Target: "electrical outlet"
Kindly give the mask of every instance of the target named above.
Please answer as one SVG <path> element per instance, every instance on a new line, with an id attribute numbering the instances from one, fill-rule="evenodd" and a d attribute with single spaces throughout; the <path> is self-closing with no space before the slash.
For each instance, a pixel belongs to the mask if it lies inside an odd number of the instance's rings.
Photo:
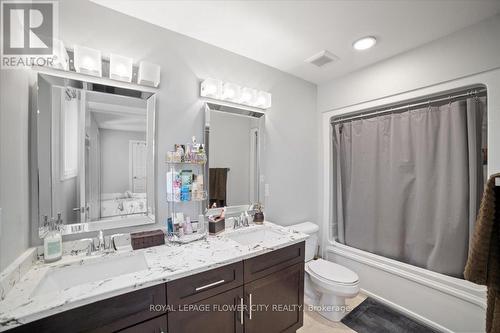
<path id="1" fill-rule="evenodd" d="M 265 184 L 264 190 L 265 192 L 265 197 L 269 197 L 270 195 L 270 188 L 269 184 Z"/>

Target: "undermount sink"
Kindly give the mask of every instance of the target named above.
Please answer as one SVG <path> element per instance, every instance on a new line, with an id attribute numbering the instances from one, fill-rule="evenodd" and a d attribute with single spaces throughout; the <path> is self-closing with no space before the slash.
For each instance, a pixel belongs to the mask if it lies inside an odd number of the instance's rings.
<path id="1" fill-rule="evenodd" d="M 56 293 L 76 286 L 98 281 L 103 281 L 110 278 L 125 274 L 132 273 L 148 269 L 147 263 L 143 253 L 139 253 L 131 256 L 109 257 L 97 262 L 84 263 L 68 266 L 51 268 L 45 275 L 35 289 L 32 296 L 36 296 L 46 294 Z"/>
<path id="2" fill-rule="evenodd" d="M 227 236 L 229 238 L 243 245 L 256 245 L 260 243 L 266 243 L 271 242 L 277 240 L 284 236 L 279 232 L 267 227 L 256 227 L 258 228 L 247 230 L 239 230 L 232 233 Z"/>

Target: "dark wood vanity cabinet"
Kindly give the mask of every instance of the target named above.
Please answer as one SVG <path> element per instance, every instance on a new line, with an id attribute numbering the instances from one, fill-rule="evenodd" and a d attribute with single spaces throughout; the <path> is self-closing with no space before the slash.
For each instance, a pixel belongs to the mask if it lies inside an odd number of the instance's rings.
<path id="1" fill-rule="evenodd" d="M 294 332 L 303 325 L 303 313 L 304 263 L 298 263 L 267 276 L 253 281 L 244 285 L 245 298 L 249 307 L 248 313 L 248 319 L 245 323 L 245 333 L 276 332 Z"/>
<path id="2" fill-rule="evenodd" d="M 229 265 L 207 272 L 180 279 L 167 284 L 167 303 L 179 305 L 179 293 L 184 295 L 182 304 L 190 304 L 203 310 L 184 312 L 168 312 L 168 333 L 190 333 L 194 332 L 223 333 L 243 332 L 248 333 L 269 333 L 294 332 L 303 325 L 304 271 L 304 243 L 299 243 L 259 256 L 245 260 L 237 264 Z M 201 288 L 201 293 L 196 293 L 196 288 Z M 230 288 L 239 283 L 238 288 Z M 207 297 L 200 301 L 201 295 Z M 190 303 L 189 299 L 196 300 Z"/>
<path id="3" fill-rule="evenodd" d="M 162 316 L 166 322 L 166 289 L 164 284 L 138 290 L 89 304 L 44 318 L 18 327 L 9 331 L 17 333 L 22 332 L 31 333 L 35 332 L 39 333 L 44 332 L 58 333 L 65 332 L 87 332 L 100 333 L 117 332 L 137 325 Z M 152 304 L 160 306 L 161 311 L 151 311 L 150 308 Z M 162 331 L 146 330 L 141 330 L 136 332 L 153 333 L 159 333 Z M 157 319 L 153 323 L 158 324 L 161 319 Z M 134 332 L 130 330 L 126 332 Z"/>
<path id="4" fill-rule="evenodd" d="M 295 332 L 303 324 L 304 260 L 304 242 L 302 242 L 259 256 L 166 283 L 128 293 L 73 309 L 14 328 L 8 332 L 85 332 L 156 333 L 263 333 Z"/>

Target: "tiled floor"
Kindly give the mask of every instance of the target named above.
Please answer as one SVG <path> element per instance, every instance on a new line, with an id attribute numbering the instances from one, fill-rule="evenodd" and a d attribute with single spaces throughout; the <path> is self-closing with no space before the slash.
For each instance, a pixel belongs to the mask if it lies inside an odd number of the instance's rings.
<path id="1" fill-rule="evenodd" d="M 340 322 L 336 323 L 328 320 L 324 318 L 316 312 L 306 311 L 304 313 L 304 323 L 303 327 L 298 330 L 297 333 L 339 333 L 356 332 L 351 329 Z M 367 297 L 360 293 L 357 297 L 347 300 L 347 304 L 353 309 L 363 301 Z"/>

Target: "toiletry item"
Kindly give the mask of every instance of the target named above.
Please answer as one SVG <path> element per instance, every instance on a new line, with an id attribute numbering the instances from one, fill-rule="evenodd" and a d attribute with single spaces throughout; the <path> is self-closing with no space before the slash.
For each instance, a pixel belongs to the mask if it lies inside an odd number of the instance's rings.
<path id="1" fill-rule="evenodd" d="M 192 148 L 190 144 L 186 144 L 185 146 L 186 148 L 184 156 L 184 161 L 190 163 L 188 162 L 192 162 Z"/>
<path id="2" fill-rule="evenodd" d="M 176 152 L 169 151 L 168 150 L 166 159 L 168 163 L 171 163 L 175 161 L 174 158 L 174 153 Z"/>
<path id="3" fill-rule="evenodd" d="M 172 218 L 167 218 L 167 234 L 172 236 L 174 231 Z"/>
<path id="4" fill-rule="evenodd" d="M 174 149 L 175 147 L 176 155 L 176 162 L 184 162 L 185 148 L 185 146 L 180 144 L 175 144 Z M 181 160 L 177 160 L 178 157 Z"/>
<path id="5" fill-rule="evenodd" d="M 255 213 L 253 217 L 253 222 L 256 224 L 263 224 L 264 220 L 263 206 L 259 203 L 258 203 L 254 205 L 254 206 L 257 211 Z"/>
<path id="6" fill-rule="evenodd" d="M 174 228 L 175 233 L 176 231 L 181 237 L 183 234 L 183 229 L 185 221 L 184 218 L 184 214 L 181 212 L 177 212 L 175 217 L 175 221 L 177 224 L 177 229 Z"/>
<path id="7" fill-rule="evenodd" d="M 61 233 L 59 227 L 62 223 L 61 215 L 59 212 L 57 220 L 50 219 L 49 224 L 49 229 L 47 233 L 44 238 L 44 262 L 52 262 L 61 259 L 62 255 L 62 238 Z"/>
<path id="8" fill-rule="evenodd" d="M 176 220 L 174 220 L 173 225 L 173 232 L 174 234 L 178 234 L 179 233 L 180 225 L 178 221 Z"/>
<path id="9" fill-rule="evenodd" d="M 191 195 L 192 177 L 193 173 L 192 170 L 182 170 L 181 173 L 181 189 L 180 191 L 181 201 L 191 201 Z"/>
<path id="10" fill-rule="evenodd" d="M 193 233 L 192 224 L 189 216 L 187 216 L 185 222 L 183 226 L 184 234 L 187 235 L 191 234 Z"/>
<path id="11" fill-rule="evenodd" d="M 181 182 L 182 186 L 187 185 L 191 185 L 192 183 L 193 171 L 191 170 L 182 170 L 181 173 Z"/>
<path id="12" fill-rule="evenodd" d="M 191 226 L 193 233 L 198 232 L 198 222 L 196 221 L 192 221 L 191 224 Z"/>
<path id="13" fill-rule="evenodd" d="M 188 185 L 183 185 L 180 192 L 180 200 L 184 202 L 187 201 L 191 201 L 191 193 L 190 186 Z"/>
<path id="14" fill-rule="evenodd" d="M 198 217 L 198 219 L 197 232 L 202 233 L 204 233 L 208 231 L 208 220 L 206 220 L 204 215 L 202 214 L 201 213 Z"/>
<path id="15" fill-rule="evenodd" d="M 200 201 L 204 199 L 204 198 L 203 175 L 201 174 L 197 174 L 199 175 L 194 175 L 194 180 L 192 186 L 192 199 L 196 201 Z"/>
<path id="16" fill-rule="evenodd" d="M 166 179 L 167 201 L 172 202 L 179 202 L 180 200 L 180 193 L 181 181 L 179 172 L 176 171 L 172 169 L 166 173 Z"/>
<path id="17" fill-rule="evenodd" d="M 180 163 L 182 160 L 182 153 L 178 151 L 175 151 L 173 154 L 173 162 L 176 163 Z"/>

